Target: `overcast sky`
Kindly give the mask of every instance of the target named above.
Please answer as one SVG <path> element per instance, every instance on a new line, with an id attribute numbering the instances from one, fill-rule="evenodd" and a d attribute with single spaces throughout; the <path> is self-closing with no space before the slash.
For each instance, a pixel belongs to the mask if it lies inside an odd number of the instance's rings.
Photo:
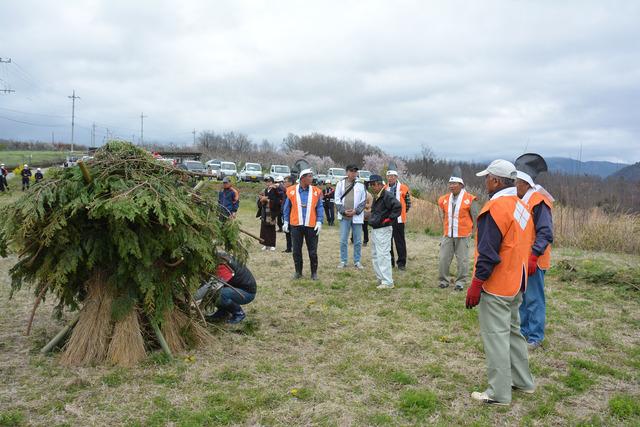
<path id="1" fill-rule="evenodd" d="M 102 142 L 107 126 L 116 137 L 140 138 L 140 113 L 145 112 L 145 139 L 186 144 L 192 142 L 191 130 L 241 131 L 256 141 L 280 142 L 289 133 L 319 132 L 339 137 L 358 138 L 395 154 L 413 155 L 425 144 L 441 158 L 480 160 L 496 157 L 514 158 L 526 149 L 547 156 L 578 157 L 582 145 L 582 160 L 640 161 L 640 2 L 590 1 L 358 1 L 114 1 L 8 1 L 0 2 L 0 57 L 13 63 L 0 64 L 0 89 L 13 89 L 16 93 L 0 94 L 0 138 L 37 139 L 70 141 L 71 90 L 76 90 L 77 142 L 89 144 L 91 123 L 97 123 L 97 142 Z"/>

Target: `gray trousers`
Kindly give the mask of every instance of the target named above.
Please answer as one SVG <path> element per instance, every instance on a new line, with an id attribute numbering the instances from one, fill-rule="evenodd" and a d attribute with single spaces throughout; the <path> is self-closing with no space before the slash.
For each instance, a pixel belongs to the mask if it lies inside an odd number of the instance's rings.
<path id="1" fill-rule="evenodd" d="M 457 264 L 457 275 L 455 284 L 464 287 L 468 278 L 469 268 L 469 252 L 472 241 L 471 237 L 451 238 L 453 237 L 443 236 L 440 244 L 439 267 L 439 284 L 449 284 L 449 280 L 450 266 L 455 253 Z"/>
<path id="2" fill-rule="evenodd" d="M 512 385 L 520 389 L 531 390 L 535 388 L 534 380 L 529 368 L 527 343 L 520 330 L 519 307 L 522 301 L 522 295 L 520 291 L 515 297 L 498 297 L 482 291 L 479 307 L 479 321 L 486 359 L 488 382 L 487 394 L 489 398 L 504 403 L 511 403 Z"/>

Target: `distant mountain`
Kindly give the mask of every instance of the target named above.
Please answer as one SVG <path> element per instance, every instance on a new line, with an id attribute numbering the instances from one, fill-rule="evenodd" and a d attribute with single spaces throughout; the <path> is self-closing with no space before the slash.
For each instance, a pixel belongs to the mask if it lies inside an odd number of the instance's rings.
<path id="1" fill-rule="evenodd" d="M 618 171 L 622 170 L 630 165 L 621 163 L 616 163 L 605 161 L 589 161 L 583 162 L 569 158 L 557 157 L 550 157 L 545 159 L 551 172 L 558 172 L 572 175 L 585 174 L 599 176 L 603 178 L 607 177 Z"/>
<path id="2" fill-rule="evenodd" d="M 627 166 L 621 169 L 614 173 L 609 177 L 613 178 L 622 178 L 627 181 L 631 181 L 640 182 L 640 162 Z"/>

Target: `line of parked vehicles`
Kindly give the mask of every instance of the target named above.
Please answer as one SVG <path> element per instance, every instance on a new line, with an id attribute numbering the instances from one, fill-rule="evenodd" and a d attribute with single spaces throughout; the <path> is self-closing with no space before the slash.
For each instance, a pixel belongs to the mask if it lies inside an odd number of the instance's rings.
<path id="1" fill-rule="evenodd" d="M 290 167 L 286 165 L 277 164 L 271 165 L 268 172 L 264 172 L 261 163 L 246 162 L 238 172 L 237 166 L 235 162 L 213 159 L 203 163 L 197 160 L 184 160 L 177 164 L 174 159 L 158 158 L 159 161 L 165 162 L 187 171 L 206 173 L 212 176 L 213 179 L 221 180 L 227 177 L 232 177 L 240 181 L 247 182 L 258 182 L 262 181 L 267 177 L 277 178 L 279 176 L 284 177 L 292 175 L 292 171 Z M 314 174 L 314 184 L 323 184 L 328 180 L 334 185 L 339 181 L 346 177 L 346 169 L 333 167 L 328 169 L 326 174 Z M 358 174 L 359 181 L 367 181 L 372 172 L 365 170 L 360 170 Z M 293 175 L 300 171 L 293 171 Z"/>

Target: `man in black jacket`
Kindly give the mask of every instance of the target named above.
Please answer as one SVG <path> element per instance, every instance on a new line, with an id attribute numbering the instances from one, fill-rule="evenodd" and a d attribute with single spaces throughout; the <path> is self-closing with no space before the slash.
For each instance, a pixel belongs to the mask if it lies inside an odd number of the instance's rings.
<path id="1" fill-rule="evenodd" d="M 390 250 L 393 233 L 392 225 L 397 218 L 401 215 L 402 207 L 399 201 L 389 192 L 385 190 L 383 178 L 379 175 L 374 174 L 369 177 L 369 189 L 372 193 L 374 197 L 369 220 L 369 224 L 372 228 L 371 236 L 372 260 L 375 273 L 379 282 L 378 289 L 390 289 L 394 287 L 392 275 L 391 256 Z"/>

